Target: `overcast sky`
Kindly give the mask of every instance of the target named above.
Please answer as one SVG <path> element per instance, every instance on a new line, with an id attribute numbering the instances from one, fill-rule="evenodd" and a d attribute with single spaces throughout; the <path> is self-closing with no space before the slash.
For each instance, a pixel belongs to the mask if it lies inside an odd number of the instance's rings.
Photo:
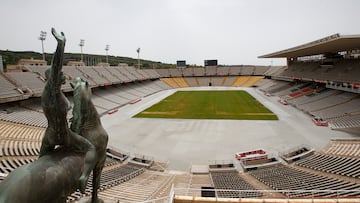
<path id="1" fill-rule="evenodd" d="M 41 42 L 37 39 L 41 30 L 49 32 L 45 41 L 45 52 L 54 52 L 56 47 L 56 41 L 50 33 L 51 27 L 55 27 L 57 31 L 63 31 L 67 37 L 66 52 L 80 53 L 79 43 L 81 38 L 85 40 L 84 53 L 95 54 L 105 54 L 106 43 L 110 45 L 109 55 L 137 58 L 136 48 L 141 47 L 140 58 L 169 63 L 174 63 L 178 60 L 186 60 L 188 64 L 194 64 L 203 65 L 204 59 L 218 59 L 219 64 L 236 65 L 244 64 L 253 65 L 285 65 L 285 59 L 257 59 L 258 56 L 285 49 L 337 33 L 344 35 L 349 34 L 360 34 L 360 1 L 354 0 L 243 0 L 73 0 L 0 0 L 0 17 L 1 21 L 0 38 L 0 49 L 20 51 L 34 51 L 41 52 Z"/>

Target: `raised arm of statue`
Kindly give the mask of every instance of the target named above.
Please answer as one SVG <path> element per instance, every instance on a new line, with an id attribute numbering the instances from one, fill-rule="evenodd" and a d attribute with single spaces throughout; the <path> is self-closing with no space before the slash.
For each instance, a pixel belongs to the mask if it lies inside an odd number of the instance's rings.
<path id="1" fill-rule="evenodd" d="M 58 34 L 53 27 L 51 31 L 58 43 L 56 50 L 53 57 L 52 64 L 50 68 L 46 70 L 45 74 L 47 79 L 45 85 L 41 98 L 41 102 L 44 114 L 48 121 L 48 126 L 45 132 L 40 150 L 40 156 L 52 151 L 56 145 L 64 145 L 64 137 L 67 136 L 67 130 L 68 126 L 67 117 L 67 113 L 69 109 L 69 102 L 61 90 L 61 86 L 65 83 L 65 76 L 63 75 L 62 68 L 63 59 L 65 43 L 66 39 L 64 33 Z"/>
<path id="2" fill-rule="evenodd" d="M 58 43 L 57 48 L 56 50 L 53 58 L 50 76 L 51 77 L 53 82 L 60 87 L 64 83 L 63 79 L 64 80 L 62 72 L 62 65 L 63 61 L 64 51 L 66 40 L 64 33 L 62 31 L 59 35 L 53 27 L 51 30 L 53 36 L 54 36 Z"/>

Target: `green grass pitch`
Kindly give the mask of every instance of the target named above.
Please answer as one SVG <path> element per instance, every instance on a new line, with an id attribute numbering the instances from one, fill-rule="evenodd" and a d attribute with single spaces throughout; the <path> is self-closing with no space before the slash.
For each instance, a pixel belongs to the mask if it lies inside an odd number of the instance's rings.
<path id="1" fill-rule="evenodd" d="M 151 118 L 167 118 L 190 119 L 225 119 L 248 120 L 278 120 L 277 116 L 245 91 L 178 91 L 156 104 L 134 116 L 134 117 Z"/>

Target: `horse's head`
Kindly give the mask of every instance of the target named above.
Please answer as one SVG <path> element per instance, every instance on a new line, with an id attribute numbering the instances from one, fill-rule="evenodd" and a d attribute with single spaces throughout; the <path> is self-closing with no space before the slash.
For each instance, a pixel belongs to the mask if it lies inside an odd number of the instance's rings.
<path id="1" fill-rule="evenodd" d="M 91 116 L 91 111 L 93 111 L 91 100 L 91 89 L 87 81 L 84 80 L 79 77 L 77 77 L 75 81 L 75 83 L 70 83 L 70 84 L 73 89 L 73 98 L 74 102 L 73 113 L 73 117 L 71 120 L 71 128 L 74 132 L 79 133 L 80 133 L 80 129 L 83 124 L 88 117 Z"/>

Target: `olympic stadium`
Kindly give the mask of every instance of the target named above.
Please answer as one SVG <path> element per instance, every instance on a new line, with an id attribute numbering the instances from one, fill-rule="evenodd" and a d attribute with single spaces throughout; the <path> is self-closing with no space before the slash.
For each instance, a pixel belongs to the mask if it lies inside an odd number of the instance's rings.
<path id="1" fill-rule="evenodd" d="M 72 94 L 69 82 L 80 76 L 88 81 L 92 88 L 92 99 L 101 117 L 102 124 L 110 136 L 107 152 L 107 158 L 102 176 L 99 196 L 107 202 L 360 202 L 360 96 L 360 51 L 360 36 L 336 34 L 292 48 L 258 57 L 265 58 L 287 58 L 287 66 L 282 67 L 268 66 L 229 66 L 207 65 L 198 68 L 140 69 L 121 64 L 117 66 L 63 66 L 63 72 L 67 79 L 62 91 L 72 100 Z M 0 181 L 5 180 L 8 174 L 17 168 L 37 159 L 42 137 L 47 124 L 39 99 L 44 87 L 46 65 L 19 64 L 14 71 L 0 72 L 0 126 L 1 130 L 0 151 Z M 140 118 L 135 116 L 179 91 L 230 91 L 245 91 L 277 116 L 277 120 L 225 119 Z M 78 202 L 89 197 L 91 193 L 90 183 L 85 196 L 76 191 L 68 197 L 67 202 Z"/>

